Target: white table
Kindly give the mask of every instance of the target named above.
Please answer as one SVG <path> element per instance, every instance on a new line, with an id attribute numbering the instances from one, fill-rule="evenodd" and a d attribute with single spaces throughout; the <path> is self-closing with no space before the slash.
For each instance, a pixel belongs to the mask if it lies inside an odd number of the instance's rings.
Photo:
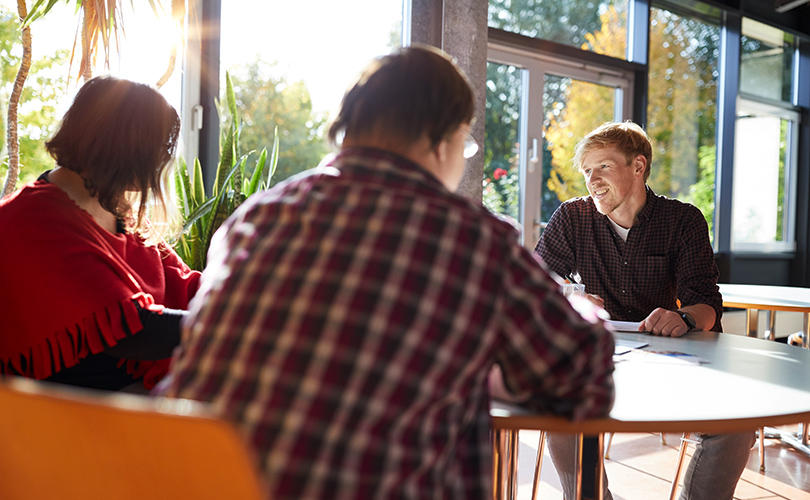
<path id="1" fill-rule="evenodd" d="M 746 322 L 746 329 L 749 336 L 757 337 L 758 317 L 758 310 L 768 311 L 769 325 L 766 336 L 773 340 L 775 323 L 775 311 L 784 311 L 799 312 L 804 315 L 803 332 L 803 344 L 805 348 L 810 348 L 810 288 L 761 285 L 731 284 L 719 284 L 720 291 L 723 297 L 723 306 L 728 307 L 746 309 L 747 313 Z"/>
<path id="2" fill-rule="evenodd" d="M 517 430 L 530 429 L 567 433 L 596 435 L 608 432 L 706 432 L 710 433 L 751 431 L 766 426 L 776 426 L 810 421 L 810 351 L 780 343 L 738 335 L 709 332 L 691 332 L 680 338 L 659 337 L 647 334 L 617 333 L 615 338 L 647 341 L 651 345 L 642 350 L 675 351 L 693 354 L 710 362 L 695 366 L 646 362 L 635 358 L 617 362 L 614 377 L 616 388 L 616 402 L 608 417 L 574 423 L 559 417 L 539 415 L 517 406 L 496 402 L 490 407 L 495 438 L 494 470 L 496 498 L 511 497 L 515 492 L 515 477 Z M 601 480 L 601 471 L 596 471 L 596 481 Z"/>

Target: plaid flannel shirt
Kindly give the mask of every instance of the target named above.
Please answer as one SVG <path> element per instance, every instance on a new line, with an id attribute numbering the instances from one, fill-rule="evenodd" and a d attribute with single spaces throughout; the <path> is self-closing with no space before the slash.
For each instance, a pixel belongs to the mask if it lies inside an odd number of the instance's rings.
<path id="1" fill-rule="evenodd" d="M 638 216 L 638 222 L 631 227 L 625 243 L 616 233 L 605 215 L 598 212 L 590 196 L 570 200 L 564 203 L 555 211 L 536 246 L 535 251 L 553 271 L 563 277 L 578 274 L 587 293 L 601 296 L 604 300 L 604 306 L 613 319 L 628 321 L 642 321 L 657 307 L 673 310 L 678 309 L 677 300 L 683 305 L 707 304 L 716 310 L 716 321 L 713 330 L 721 332 L 722 298 L 717 283 L 719 273 L 708 235 L 708 226 L 701 212 L 695 206 L 657 195 L 648 186 L 646 203 Z"/>
<path id="2" fill-rule="evenodd" d="M 427 498 L 490 499 L 492 484 L 488 372 L 495 362 L 501 365 L 506 385 L 536 410 L 580 418 L 607 414 L 613 402 L 613 339 L 599 322 L 584 320 L 558 291 L 558 285 L 531 254 L 519 245 L 516 231 L 480 206 L 448 191 L 426 169 L 378 149 L 345 149 L 328 165 L 303 174 L 250 199 L 216 232 L 200 287 L 185 324 L 183 344 L 173 364 L 172 396 L 209 401 L 225 416 L 235 421 L 252 441 L 268 479 L 272 498 Z"/>

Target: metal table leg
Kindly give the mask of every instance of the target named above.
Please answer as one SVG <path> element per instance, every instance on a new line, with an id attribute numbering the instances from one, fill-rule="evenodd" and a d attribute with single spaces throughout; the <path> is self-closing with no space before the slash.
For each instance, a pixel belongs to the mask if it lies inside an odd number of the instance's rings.
<path id="1" fill-rule="evenodd" d="M 506 454 L 505 444 L 506 438 L 506 430 L 493 430 L 492 440 L 493 442 L 493 500 L 504 500 L 504 488 L 505 468 L 503 465 L 503 461 Z"/>
<path id="2" fill-rule="evenodd" d="M 758 327 L 758 315 L 759 311 L 756 309 L 750 308 L 746 310 L 746 329 L 748 337 L 758 337 L 757 331 Z"/>
<path id="3" fill-rule="evenodd" d="M 502 429 L 493 432 L 493 496 L 494 500 L 514 500 L 517 495 L 517 475 L 518 431 L 510 429 Z"/>
<path id="4" fill-rule="evenodd" d="M 766 316 L 768 325 L 767 329 L 764 333 L 764 338 L 771 341 L 775 341 L 775 331 L 776 311 L 771 311 L 766 311 Z"/>
<path id="5" fill-rule="evenodd" d="M 515 500 L 517 497 L 517 475 L 518 469 L 517 465 L 518 461 L 518 430 L 509 430 L 508 435 L 507 448 L 508 446 L 507 459 L 507 485 L 506 492 L 508 500 Z"/>

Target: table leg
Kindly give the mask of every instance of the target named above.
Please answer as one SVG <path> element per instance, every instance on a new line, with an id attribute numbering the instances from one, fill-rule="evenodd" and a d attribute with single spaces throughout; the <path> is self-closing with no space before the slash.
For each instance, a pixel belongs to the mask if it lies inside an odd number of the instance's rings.
<path id="1" fill-rule="evenodd" d="M 518 443 L 518 430 L 510 429 L 508 432 L 508 450 L 507 455 L 508 459 L 507 464 L 507 485 L 506 492 L 508 500 L 515 500 L 517 497 L 517 492 L 518 452 L 519 448 Z"/>
<path id="2" fill-rule="evenodd" d="M 576 436 L 575 457 L 576 462 L 575 467 L 576 472 L 575 477 L 575 500 L 582 500 L 583 495 L 582 488 L 582 479 L 583 447 L 584 435 L 580 433 Z"/>
<path id="3" fill-rule="evenodd" d="M 803 347 L 810 350 L 810 312 L 807 313 L 805 313 L 803 324 Z"/>
<path id="4" fill-rule="evenodd" d="M 538 448 L 536 457 L 535 470 L 532 491 L 531 500 L 537 500 L 537 494 L 538 492 L 541 474 L 541 470 L 545 449 L 546 434 L 545 431 L 540 431 L 540 436 L 538 442 Z"/>
<path id="5" fill-rule="evenodd" d="M 765 438 L 770 439 L 779 439 L 782 443 L 787 445 L 806 456 L 810 457 L 810 445 L 808 445 L 807 424 L 799 424 L 799 429 L 796 433 L 774 428 L 765 428 Z"/>
<path id="6" fill-rule="evenodd" d="M 747 309 L 746 322 L 746 329 L 748 337 L 758 337 L 757 331 L 758 329 L 758 315 L 759 311 L 756 309 L 751 308 Z"/>
<path id="7" fill-rule="evenodd" d="M 505 443 L 506 441 L 506 430 L 493 430 L 493 500 L 504 500 L 504 485 L 505 469 L 503 462 L 506 455 Z"/>
<path id="8" fill-rule="evenodd" d="M 766 316 L 768 325 L 767 329 L 764 333 L 764 338 L 771 341 L 775 341 L 775 329 L 776 311 L 771 311 L 766 311 Z"/>
<path id="9" fill-rule="evenodd" d="M 517 458 L 518 448 L 517 444 L 518 436 L 518 431 L 510 429 L 493 430 L 493 496 L 494 500 L 514 500 L 517 495 Z"/>

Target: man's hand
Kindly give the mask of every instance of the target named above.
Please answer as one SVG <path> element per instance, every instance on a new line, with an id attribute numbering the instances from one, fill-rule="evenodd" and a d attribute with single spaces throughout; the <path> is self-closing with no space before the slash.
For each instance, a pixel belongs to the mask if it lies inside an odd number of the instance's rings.
<path id="1" fill-rule="evenodd" d="M 594 304 L 602 308 L 604 308 L 604 299 L 602 299 L 599 295 L 591 294 L 586 294 L 586 297 Z"/>
<path id="2" fill-rule="evenodd" d="M 657 335 L 675 337 L 679 337 L 685 334 L 689 329 L 679 313 L 677 312 L 661 308 L 656 308 L 647 318 L 640 323 L 639 331 L 646 331 Z"/>

